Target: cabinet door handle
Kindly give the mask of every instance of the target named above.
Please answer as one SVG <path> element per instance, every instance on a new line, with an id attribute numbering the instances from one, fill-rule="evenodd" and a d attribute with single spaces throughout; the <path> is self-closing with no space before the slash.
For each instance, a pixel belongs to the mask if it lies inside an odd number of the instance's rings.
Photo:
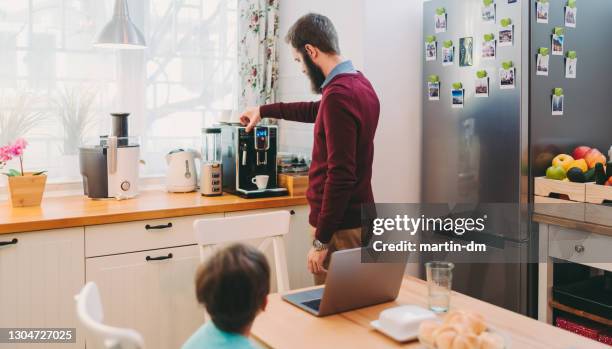
<path id="1" fill-rule="evenodd" d="M 170 253 L 166 256 L 162 256 L 156 257 L 146 256 L 146 261 L 157 261 L 169 259 L 173 258 L 173 257 L 172 253 Z"/>
<path id="2" fill-rule="evenodd" d="M 575 251 L 578 253 L 583 253 L 585 250 L 584 246 L 582 245 L 575 245 Z"/>
<path id="3" fill-rule="evenodd" d="M 290 215 L 295 215 L 295 211 L 294 210 L 290 210 Z"/>
<path id="4" fill-rule="evenodd" d="M 157 230 L 170 228 L 173 226 L 171 222 L 167 224 L 165 224 L 152 226 L 148 224 L 145 227 L 146 230 Z"/>
<path id="5" fill-rule="evenodd" d="M 11 239 L 13 240 L 7 241 L 0 241 L 0 246 L 14 245 L 18 243 L 18 239 L 16 238 Z"/>

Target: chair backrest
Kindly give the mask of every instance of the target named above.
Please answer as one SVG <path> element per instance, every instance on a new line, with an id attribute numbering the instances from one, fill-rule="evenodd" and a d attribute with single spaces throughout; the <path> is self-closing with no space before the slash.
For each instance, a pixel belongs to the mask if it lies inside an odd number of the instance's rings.
<path id="1" fill-rule="evenodd" d="M 212 246 L 219 244 L 245 241 L 259 239 L 264 239 L 258 248 L 262 251 L 272 242 L 273 249 L 278 292 L 284 292 L 289 290 L 289 280 L 285 253 L 283 236 L 289 232 L 290 214 L 288 211 L 275 211 L 273 212 L 220 218 L 204 219 L 199 219 L 194 222 L 195 237 L 200 247 L 200 253 L 201 261 L 204 262 L 208 254 L 212 252 Z"/>
<path id="2" fill-rule="evenodd" d="M 142 336 L 134 330 L 109 326 L 102 323 L 104 315 L 99 292 L 96 284 L 92 282 L 88 282 L 75 297 L 77 317 L 83 328 L 86 334 L 86 344 L 88 349 L 92 348 L 99 349 L 140 349 L 144 348 L 144 342 Z"/>

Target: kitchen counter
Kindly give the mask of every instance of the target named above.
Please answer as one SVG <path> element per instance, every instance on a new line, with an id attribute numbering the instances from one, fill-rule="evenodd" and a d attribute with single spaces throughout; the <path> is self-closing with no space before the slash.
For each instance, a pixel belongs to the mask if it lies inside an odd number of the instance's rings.
<path id="1" fill-rule="evenodd" d="M 559 217 L 545 215 L 536 213 L 532 215 L 532 220 L 536 222 L 546 224 L 558 226 L 571 229 L 576 230 L 603 235 L 607 235 L 612 237 L 612 227 L 604 225 L 578 221 Z"/>
<path id="2" fill-rule="evenodd" d="M 255 199 L 244 199 L 237 196 L 225 193 L 218 197 L 205 197 L 196 192 L 188 193 L 168 193 L 164 191 L 143 191 L 137 198 L 119 201 L 114 199 L 106 200 L 91 200 L 83 195 L 51 198 L 44 198 L 40 207 L 13 208 L 8 202 L 0 202 L 0 234 L 75 227 L 153 219 L 214 213 L 284 207 L 298 205 L 303 205 L 307 203 L 305 196 L 291 196 Z"/>

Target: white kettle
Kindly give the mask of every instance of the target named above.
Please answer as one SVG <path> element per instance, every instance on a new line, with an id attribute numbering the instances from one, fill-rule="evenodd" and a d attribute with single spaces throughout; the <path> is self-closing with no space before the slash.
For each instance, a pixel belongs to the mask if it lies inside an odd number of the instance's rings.
<path id="1" fill-rule="evenodd" d="M 182 193 L 195 191 L 197 188 L 197 175 L 195 161 L 197 159 L 201 159 L 201 155 L 198 151 L 191 149 L 174 149 L 166 155 L 167 168 L 166 183 L 167 191 Z"/>

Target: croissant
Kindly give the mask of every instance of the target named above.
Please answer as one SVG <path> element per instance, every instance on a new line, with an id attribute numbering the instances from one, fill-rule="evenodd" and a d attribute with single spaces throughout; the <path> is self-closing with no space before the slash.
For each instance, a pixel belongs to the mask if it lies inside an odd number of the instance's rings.
<path id="1" fill-rule="evenodd" d="M 430 320 L 421 322 L 419 326 L 418 336 L 420 341 L 424 344 L 429 347 L 433 347 L 435 336 L 434 338 L 434 333 L 441 325 L 440 323 Z"/>
<path id="2" fill-rule="evenodd" d="M 488 332 L 484 332 L 478 337 L 479 343 L 479 349 L 504 349 L 504 339 L 500 335 L 493 333 Z"/>
<path id="3" fill-rule="evenodd" d="M 458 324 L 464 327 L 471 332 L 478 335 L 485 331 L 487 327 L 481 314 L 476 313 L 464 311 L 452 311 L 445 317 L 444 322 L 446 324 Z"/>

